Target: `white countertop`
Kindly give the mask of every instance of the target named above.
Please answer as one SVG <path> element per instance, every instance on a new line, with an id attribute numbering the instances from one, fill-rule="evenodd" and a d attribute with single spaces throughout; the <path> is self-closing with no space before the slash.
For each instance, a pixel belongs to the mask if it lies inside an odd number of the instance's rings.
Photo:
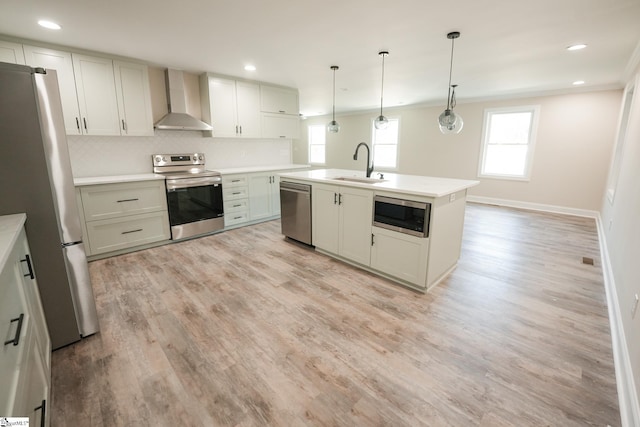
<path id="1" fill-rule="evenodd" d="M 237 174 L 257 172 L 264 172 L 282 170 L 305 169 L 310 168 L 310 165 L 294 164 L 287 164 L 283 165 L 261 166 L 229 168 L 220 169 L 214 168 L 214 170 L 219 171 L 222 175 Z"/>
<path id="2" fill-rule="evenodd" d="M 74 178 L 75 187 L 100 184 L 108 184 L 130 182 L 152 180 L 163 180 L 166 178 L 161 174 L 147 173 L 145 174 L 117 175 Z M 283 165 L 261 166 L 216 169 L 212 169 L 219 172 L 223 175 L 234 174 L 257 172 L 264 172 L 282 170 L 289 170 L 310 168 L 310 165 L 290 164 Z"/>
<path id="3" fill-rule="evenodd" d="M 338 180 L 337 177 L 346 177 L 365 178 L 365 171 L 334 169 L 320 169 L 279 174 L 281 178 L 290 178 L 321 183 L 362 188 L 431 197 L 441 197 L 478 185 L 480 181 L 412 175 L 405 175 L 383 172 L 384 179 L 372 184 Z M 372 174 L 372 178 L 378 178 L 378 172 Z"/>
<path id="4" fill-rule="evenodd" d="M 108 184 L 139 181 L 156 180 L 164 180 L 165 178 L 163 175 L 151 173 L 146 174 L 119 175 L 107 176 L 88 177 L 78 178 L 74 178 L 74 182 L 75 186 L 81 186 L 101 184 Z"/>
<path id="5" fill-rule="evenodd" d="M 26 214 L 15 214 L 11 215 L 0 216 L 0 269 L 1 271 L 4 267 L 22 228 L 26 220 Z"/>

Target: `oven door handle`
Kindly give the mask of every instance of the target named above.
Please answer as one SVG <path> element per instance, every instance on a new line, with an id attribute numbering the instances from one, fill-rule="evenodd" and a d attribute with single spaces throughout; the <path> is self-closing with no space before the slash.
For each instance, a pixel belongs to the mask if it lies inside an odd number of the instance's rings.
<path id="1" fill-rule="evenodd" d="M 221 185 L 222 180 L 221 177 L 201 177 L 199 178 L 191 178 L 169 179 L 166 180 L 166 187 L 168 191 L 179 189 L 192 187 L 207 186 L 216 186 Z"/>

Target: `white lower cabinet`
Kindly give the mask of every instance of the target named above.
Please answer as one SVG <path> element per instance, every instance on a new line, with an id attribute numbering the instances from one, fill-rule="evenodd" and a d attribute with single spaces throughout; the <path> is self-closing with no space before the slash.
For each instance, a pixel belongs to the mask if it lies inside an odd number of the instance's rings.
<path id="1" fill-rule="evenodd" d="M 232 227 L 249 222 L 248 179 L 247 174 L 239 174 L 237 175 L 224 175 L 222 179 L 223 191 L 224 215 L 225 228 Z"/>
<path id="2" fill-rule="evenodd" d="M 170 239 L 170 231 L 164 180 L 151 180 L 112 184 L 89 185 L 81 187 L 78 193 L 78 203 L 80 207 L 86 233 L 86 239 L 85 244 L 88 255 L 95 255 L 132 248 Z"/>
<path id="3" fill-rule="evenodd" d="M 320 184 L 314 184 L 312 190 L 312 241 L 314 246 L 321 249 L 366 266 L 370 265 L 373 192 L 369 190 Z"/>
<path id="4" fill-rule="evenodd" d="M 0 265 L 0 333 L 3 343 L 0 353 L 0 376 L 2 383 L 0 390 L 0 415 L 10 417 L 29 417 L 30 425 L 49 425 L 49 414 L 47 410 L 50 394 L 51 374 L 50 363 L 51 343 L 47 328 L 31 261 L 27 239 L 23 228 L 25 215 L 11 215 L 0 218 L 0 225 L 6 225 L 8 220 L 15 232 L 15 240 L 4 265 Z"/>
<path id="5" fill-rule="evenodd" d="M 279 215 L 280 211 L 279 184 L 279 176 L 275 173 L 264 173 L 250 174 L 249 178 L 250 220 L 259 220 Z"/>
<path id="6" fill-rule="evenodd" d="M 429 243 L 429 239 L 396 232 L 374 226 L 372 227 L 371 256 L 371 268 L 375 269 L 383 273 L 410 283 L 422 288 L 426 288 L 426 278 Z"/>

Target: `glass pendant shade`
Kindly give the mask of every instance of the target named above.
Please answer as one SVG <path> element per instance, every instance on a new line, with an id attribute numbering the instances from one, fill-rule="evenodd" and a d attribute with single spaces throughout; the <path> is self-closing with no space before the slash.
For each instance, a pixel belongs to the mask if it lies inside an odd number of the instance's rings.
<path id="1" fill-rule="evenodd" d="M 334 65 L 329 68 L 334 71 L 333 72 L 333 107 L 332 120 L 327 126 L 327 131 L 331 133 L 338 133 L 340 129 L 340 127 L 338 123 L 335 119 L 335 73 L 339 68 L 340 67 Z"/>
<path id="2" fill-rule="evenodd" d="M 380 130 L 385 129 L 388 127 L 388 120 L 385 116 L 381 115 L 375 119 L 374 124 L 375 128 Z"/>
<path id="3" fill-rule="evenodd" d="M 458 133 L 462 130 L 463 126 L 463 119 L 452 111 L 447 109 L 440 115 L 438 120 L 439 124 L 440 131 L 444 134 L 454 133 Z"/>

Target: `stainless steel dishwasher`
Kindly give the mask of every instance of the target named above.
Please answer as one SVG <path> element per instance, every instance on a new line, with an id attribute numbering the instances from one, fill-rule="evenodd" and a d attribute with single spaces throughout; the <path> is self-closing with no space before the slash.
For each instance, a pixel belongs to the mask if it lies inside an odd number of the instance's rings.
<path id="1" fill-rule="evenodd" d="M 300 184 L 286 181 L 280 181 L 281 225 L 282 234 L 290 238 L 301 242 L 310 245 L 312 241 L 311 234 L 311 185 Z"/>

